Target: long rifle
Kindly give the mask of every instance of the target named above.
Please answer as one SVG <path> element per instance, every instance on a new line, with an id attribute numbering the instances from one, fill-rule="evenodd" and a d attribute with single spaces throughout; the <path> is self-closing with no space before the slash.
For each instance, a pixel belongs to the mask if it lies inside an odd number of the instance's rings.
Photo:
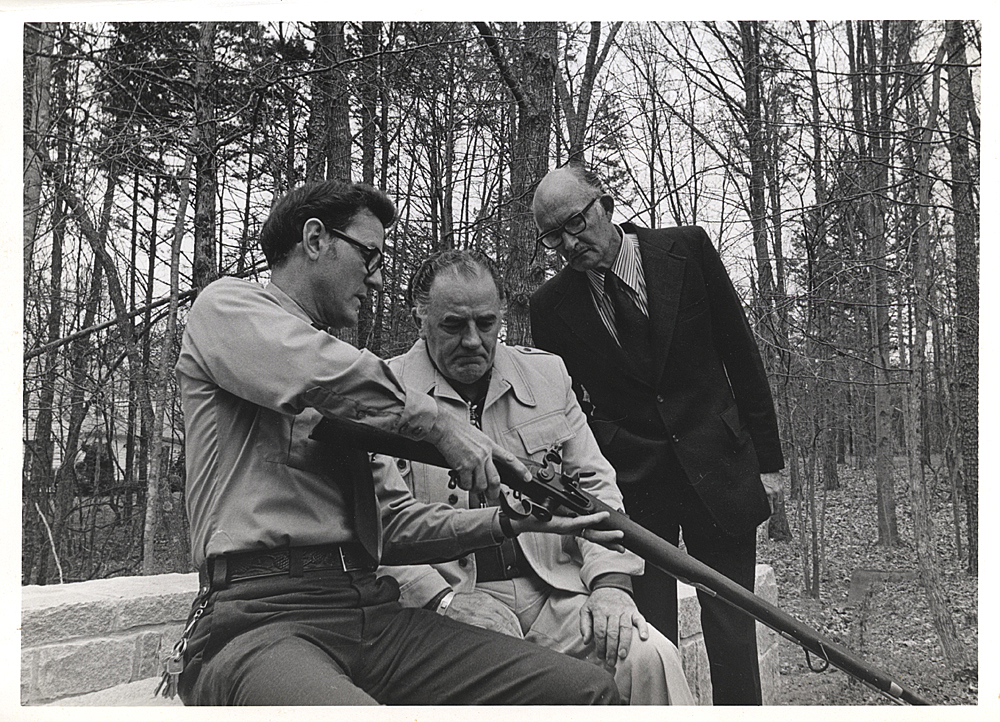
<path id="1" fill-rule="evenodd" d="M 898 703 L 929 705 L 928 701 L 891 677 L 778 608 L 664 540 L 580 488 L 579 478 L 565 475 L 553 468 L 560 460 L 555 455 L 547 457 L 543 464 L 522 460 L 532 473 L 532 479 L 526 482 L 505 466 L 497 465 L 502 481 L 521 498 L 525 512 L 544 519 L 556 514 L 574 516 L 606 511 L 611 518 L 599 528 L 623 531 L 622 545 L 649 563 L 682 582 L 723 600 L 774 630 L 783 637 L 802 647 L 808 656 L 810 652 Z M 429 443 L 414 441 L 400 435 L 342 419 L 324 418 L 313 430 L 311 437 L 321 442 L 341 447 L 352 447 L 445 468 L 449 466 L 437 449 Z"/>

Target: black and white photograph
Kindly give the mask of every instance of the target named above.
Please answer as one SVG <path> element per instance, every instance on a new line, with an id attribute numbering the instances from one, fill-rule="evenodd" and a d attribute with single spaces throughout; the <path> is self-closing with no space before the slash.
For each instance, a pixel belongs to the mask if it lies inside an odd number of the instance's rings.
<path id="1" fill-rule="evenodd" d="M 983 147 L 983 41 L 993 24 L 973 7 L 676 8 L 418 9 L 223 4 L 143 13 L 141 6 L 16 3 L 4 19 L 10 93 L 3 124 L 9 173 L 4 311 L 10 404 L 20 397 L 20 454 L 5 433 L 12 478 L 19 464 L 18 543 L 11 542 L 9 651 L 20 697 L 4 703 L 18 720 L 58 708 L 68 713 L 165 714 L 176 706 L 405 706 L 408 720 L 473 715 L 472 706 L 717 706 L 734 719 L 756 707 L 816 707 L 816 715 L 849 718 L 862 706 L 961 708 L 975 718 L 1000 704 L 988 617 L 980 655 L 980 518 L 986 559 L 995 547 L 988 482 L 980 505 L 980 468 L 994 470 L 989 387 L 981 388 L 981 284 L 981 165 L 997 155 Z"/>

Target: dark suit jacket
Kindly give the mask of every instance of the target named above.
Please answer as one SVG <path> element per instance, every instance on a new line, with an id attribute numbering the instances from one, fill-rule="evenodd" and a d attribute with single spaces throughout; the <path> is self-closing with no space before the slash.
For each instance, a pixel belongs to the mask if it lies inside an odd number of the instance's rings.
<path id="1" fill-rule="evenodd" d="M 540 287 L 530 299 L 533 343 L 562 357 L 575 383 L 585 388 L 594 409 L 591 424 L 603 452 L 616 469 L 620 486 L 656 479 L 670 467 L 665 461 L 671 449 L 694 489 L 720 527 L 733 535 L 750 531 L 769 516 L 769 507 L 759 476 L 761 471 L 776 471 L 784 467 L 773 402 L 761 357 L 738 295 L 708 235 L 699 227 L 648 230 L 624 224 L 625 231 L 637 234 L 646 279 L 655 370 L 653 379 L 642 376 L 605 328 L 593 304 L 586 275 L 568 267 Z"/>

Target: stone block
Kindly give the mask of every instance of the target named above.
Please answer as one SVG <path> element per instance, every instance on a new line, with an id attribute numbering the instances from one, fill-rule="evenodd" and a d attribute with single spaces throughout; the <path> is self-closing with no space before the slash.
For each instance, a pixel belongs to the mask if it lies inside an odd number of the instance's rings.
<path id="1" fill-rule="evenodd" d="M 763 654 L 768 650 L 775 646 L 779 642 L 779 637 L 778 633 L 762 623 L 756 622 L 756 634 L 758 653 Z"/>
<path id="2" fill-rule="evenodd" d="M 30 696 L 31 690 L 35 684 L 34 680 L 37 663 L 37 650 L 33 649 L 21 649 L 21 656 L 20 697 L 23 704 Z"/>
<path id="3" fill-rule="evenodd" d="M 701 634 L 700 606 L 694 588 L 685 584 L 678 583 L 678 631 L 679 639 L 683 640 Z"/>
<path id="4" fill-rule="evenodd" d="M 122 597 L 118 606 L 118 614 L 114 628 L 119 631 L 125 631 L 139 627 L 160 625 L 171 622 L 184 622 L 189 614 L 191 605 L 197 593 L 197 589 L 189 591 L 167 593 L 159 595 L 147 595 L 136 597 Z"/>
<path id="5" fill-rule="evenodd" d="M 113 639 L 93 639 L 81 642 L 44 647 L 37 650 L 35 682 L 29 692 L 32 701 L 57 699 L 61 697 L 86 693 L 131 681 L 136 640 L 132 637 Z"/>
<path id="6" fill-rule="evenodd" d="M 680 649 L 682 664 L 689 687 L 699 705 L 712 705 L 712 688 L 707 655 L 703 639 L 699 636 L 682 642 Z"/>
<path id="7" fill-rule="evenodd" d="M 759 660 L 759 666 L 762 694 L 762 705 L 772 705 L 777 703 L 780 681 L 780 669 L 779 648 L 775 645 L 762 654 Z"/>
<path id="8" fill-rule="evenodd" d="M 74 603 L 58 603 L 51 606 L 22 609 L 22 628 L 21 641 L 22 647 L 32 647 L 80 638 L 104 635 L 113 628 L 116 615 L 116 600 L 106 598 L 100 599 L 85 600 Z"/>
<path id="9" fill-rule="evenodd" d="M 135 650 L 131 680 L 138 680 L 159 674 L 160 669 L 160 660 L 170 648 L 172 644 L 161 630 L 138 633 L 135 640 Z"/>

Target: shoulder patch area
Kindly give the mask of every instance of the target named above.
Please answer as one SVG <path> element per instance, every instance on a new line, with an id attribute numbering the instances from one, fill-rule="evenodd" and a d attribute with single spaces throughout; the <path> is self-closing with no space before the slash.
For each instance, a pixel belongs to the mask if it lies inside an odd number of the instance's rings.
<path id="1" fill-rule="evenodd" d="M 527 355 L 536 355 L 553 356 L 554 354 L 543 350 L 532 347 L 522 346 L 514 346 L 512 347 L 520 353 Z"/>

